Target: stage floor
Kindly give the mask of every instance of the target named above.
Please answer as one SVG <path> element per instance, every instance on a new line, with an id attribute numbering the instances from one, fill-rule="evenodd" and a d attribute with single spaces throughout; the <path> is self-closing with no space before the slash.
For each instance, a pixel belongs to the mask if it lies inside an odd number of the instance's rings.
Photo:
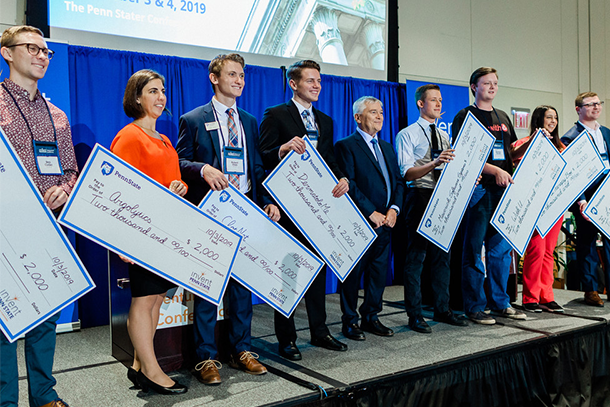
<path id="1" fill-rule="evenodd" d="M 389 339 L 367 334 L 366 341 L 359 342 L 345 339 L 341 333 L 339 295 L 327 295 L 327 313 L 331 333 L 349 346 L 348 352 L 333 352 L 310 345 L 305 308 L 302 303 L 296 311 L 295 320 L 299 333 L 297 344 L 303 355 L 303 361 L 290 362 L 276 356 L 277 345 L 273 330 L 273 311 L 266 305 L 255 305 L 252 331 L 254 351 L 260 354 L 260 360 L 268 366 L 292 376 L 320 386 L 328 393 L 363 384 L 373 380 L 445 365 L 545 338 L 550 338 L 610 323 L 610 303 L 603 308 L 585 306 L 582 292 L 555 290 L 555 300 L 566 309 L 566 315 L 545 313 L 539 314 L 527 313 L 528 318 L 524 322 L 497 317 L 498 324 L 491 326 L 483 326 L 470 323 L 465 327 L 456 327 L 432 322 L 432 312 L 424 313 L 434 332 L 430 335 L 413 332 L 407 326 L 407 317 L 402 306 L 403 291 L 401 286 L 386 287 L 384 298 L 384 310 L 380 318 L 383 323 L 394 330 L 395 335 Z M 219 387 L 202 386 L 187 370 L 175 372 L 171 376 L 190 388 L 185 395 L 165 396 L 131 390 L 124 366 L 110 356 L 111 343 L 109 326 L 104 326 L 58 335 L 55 365 L 56 388 L 60 396 L 72 406 L 114 405 L 119 406 L 202 406 L 213 407 L 279 405 L 293 405 L 318 400 L 323 391 L 308 389 L 272 372 L 262 376 L 252 376 L 225 366 L 219 371 L 223 381 Z M 27 383 L 24 377 L 20 377 L 20 405 L 27 406 Z M 23 357 L 23 341 L 19 343 L 19 372 L 25 376 L 25 365 Z"/>

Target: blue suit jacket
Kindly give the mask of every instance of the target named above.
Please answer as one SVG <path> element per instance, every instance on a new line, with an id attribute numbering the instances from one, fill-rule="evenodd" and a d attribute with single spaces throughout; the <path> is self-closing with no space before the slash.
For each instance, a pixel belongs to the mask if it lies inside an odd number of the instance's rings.
<path id="1" fill-rule="evenodd" d="M 360 134 L 357 132 L 337 142 L 335 146 L 337 161 L 341 170 L 349 180 L 349 194 L 363 214 L 367 219 L 375 211 L 385 215 L 390 207 L 395 204 L 401 210 L 403 203 L 404 182 L 400 174 L 396 155 L 391 144 L 381 139 L 379 144 L 388 168 L 392 191 L 389 204 L 386 205 L 387 195 L 385 181 L 380 167 L 375 157 Z"/>
<path id="2" fill-rule="evenodd" d="M 561 138 L 562 143 L 567 146 L 581 133 L 586 129 L 580 122 L 576 122 L 574 126 Z M 583 200 L 589 200 L 593 194 L 596 190 L 600 181 L 605 177 L 603 173 L 585 192 L 578 200 L 577 202 Z M 604 126 L 601 126 L 600 129 L 602 133 L 606 148 L 606 152 L 610 154 L 610 129 Z"/>
<path id="3" fill-rule="evenodd" d="M 201 169 L 206 163 L 222 171 L 222 152 L 219 137 L 219 130 L 206 130 L 205 123 L 216 121 L 211 102 L 190 111 L 179 118 L 179 137 L 176 148 L 179 156 L 182 179 L 188 184 L 189 188 L 185 198 L 197 206 L 210 189 L 209 185 L 201 176 Z M 245 131 L 245 137 L 247 152 L 248 174 L 251 180 L 251 192 L 254 200 L 260 207 L 272 202 L 264 192 L 260 184 L 265 176 L 258 145 L 258 125 L 256 119 L 250 114 L 238 107 L 239 117 Z"/>

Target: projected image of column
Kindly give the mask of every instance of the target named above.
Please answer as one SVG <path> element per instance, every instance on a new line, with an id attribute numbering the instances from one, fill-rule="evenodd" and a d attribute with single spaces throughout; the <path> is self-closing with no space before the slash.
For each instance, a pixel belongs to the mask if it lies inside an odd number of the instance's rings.
<path id="1" fill-rule="evenodd" d="M 68 0 L 49 0 L 49 25 L 53 27 L 190 45 L 289 58 L 312 59 L 326 63 L 384 70 L 386 49 L 386 0 L 127 0 Z"/>

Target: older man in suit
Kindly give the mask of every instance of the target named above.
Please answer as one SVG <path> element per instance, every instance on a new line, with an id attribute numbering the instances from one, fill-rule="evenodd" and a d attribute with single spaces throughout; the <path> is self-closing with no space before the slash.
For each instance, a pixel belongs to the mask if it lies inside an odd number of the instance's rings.
<path id="1" fill-rule="evenodd" d="M 266 109 L 260 128 L 260 149 L 265 168 L 271 170 L 292 150 L 299 154 L 304 154 L 306 145 L 302 138 L 306 134 L 334 174 L 340 180 L 331 193 L 338 198 L 348 191 L 349 187 L 347 180 L 337 165 L 333 149 L 333 123 L 331 118 L 313 107 L 312 102 L 317 101 L 321 90 L 320 66 L 314 61 L 306 60 L 294 63 L 287 71 L 287 77 L 294 96 L 289 102 Z M 305 298 L 312 344 L 329 350 L 346 351 L 348 347 L 334 338 L 326 325 L 325 295 L 326 285 L 326 268 L 323 268 L 306 293 Z M 296 345 L 297 335 L 293 317 L 287 318 L 276 311 L 275 316 L 275 330 L 279 345 L 279 354 L 290 360 L 299 360 L 303 357 Z M 313 250 L 311 246 L 295 225 L 286 216 L 282 216 L 281 225 L 296 238 Z"/>
<path id="2" fill-rule="evenodd" d="M 280 214 L 278 209 L 263 192 L 260 183 L 265 176 L 258 148 L 258 127 L 255 117 L 236 106 L 236 98 L 241 96 L 245 82 L 243 67 L 245 63 L 239 54 L 218 55 L 209 64 L 209 77 L 215 94 L 210 102 L 187 113 L 180 118 L 177 151 L 179 155 L 182 178 L 190 186 L 186 198 L 197 206 L 210 189 L 217 191 L 228 187 L 229 183 L 263 207 L 270 218 L 275 221 L 279 220 Z M 227 287 L 229 308 L 230 328 L 229 338 L 232 346 L 231 366 L 251 374 L 257 375 L 267 373 L 266 368 L 256 360 L 257 356 L 250 352 L 252 308 L 251 293 L 242 285 L 231 279 Z M 217 306 L 196 296 L 194 308 L 194 330 L 197 355 L 200 361 L 196 367 L 196 378 L 206 385 L 219 385 L 221 381 L 218 369 L 221 365 L 215 360 L 217 353 L 214 332 L 217 316 Z"/>
<path id="3" fill-rule="evenodd" d="M 391 144 L 378 138 L 383 125 L 383 113 L 381 101 L 371 96 L 363 96 L 353 104 L 354 117 L 358 125 L 357 131 L 350 136 L 337 142 L 335 146 L 338 164 L 343 172 L 349 179 L 350 185 L 349 194 L 364 216 L 368 218 L 377 234 L 377 238 L 341 285 L 342 331 L 347 338 L 355 340 L 365 340 L 364 331 L 380 336 L 392 336 L 394 332 L 379 321 L 378 315 L 382 308 L 382 300 L 389 258 L 389 247 L 391 231 L 395 224 L 403 202 L 404 182 L 401 176 L 396 155 Z M 363 322 L 359 326 L 357 310 L 358 292 L 362 274 L 364 274 L 364 301 L 359 310 Z"/>

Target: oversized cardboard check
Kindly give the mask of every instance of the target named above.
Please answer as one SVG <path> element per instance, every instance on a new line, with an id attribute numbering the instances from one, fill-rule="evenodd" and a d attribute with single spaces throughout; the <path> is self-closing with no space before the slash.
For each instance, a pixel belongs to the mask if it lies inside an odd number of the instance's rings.
<path id="1" fill-rule="evenodd" d="M 105 247 L 132 260 L 136 263 L 213 303 L 218 305 L 225 290 L 241 239 L 241 236 L 203 213 L 200 209 L 178 196 L 99 145 L 95 145 L 74 190 L 59 218 L 61 223 Z"/>
<path id="2" fill-rule="evenodd" d="M 469 111 L 454 144 L 455 156 L 453 160 L 446 165 L 441 174 L 417 231 L 440 248 L 447 252 L 449 251 L 454 238 L 475 187 L 478 178 L 482 171 L 495 140 L 493 136 L 475 117 L 472 113 Z"/>
<path id="3" fill-rule="evenodd" d="M 575 138 L 563 152 L 562 155 L 567 164 L 542 211 L 536 227 L 540 235 L 544 237 L 566 211 L 603 172 L 605 168 L 603 161 L 587 132 L 583 131 L 579 136 Z"/>
<path id="4" fill-rule="evenodd" d="M 531 143 L 513 175 L 514 183 L 507 187 L 492 217 L 491 223 L 522 257 L 534 230 L 538 219 L 542 210 L 566 165 L 566 163 L 561 154 L 540 129 Z"/>
<path id="5" fill-rule="evenodd" d="M 333 197 L 331 192 L 338 181 L 322 158 L 312 145 L 308 138 L 304 137 L 306 144 L 306 152 L 300 155 L 292 150 L 265 180 L 263 184 L 286 213 L 316 250 L 342 283 L 376 237 L 376 234 L 347 193 L 339 198 Z"/>
<path id="6" fill-rule="evenodd" d="M 51 212 L 43 202 L 41 195 L 0 127 L 0 183 L 2 187 L 0 191 L 0 328 L 9 341 L 13 342 L 94 288 L 94 284 Z"/>
<path id="7" fill-rule="evenodd" d="M 232 271 L 232 277 L 258 296 L 286 317 L 290 316 L 324 264 L 320 259 L 277 224 L 271 220 L 259 207 L 229 184 L 227 189 L 220 191 L 210 191 L 204 198 L 199 207 L 207 214 L 239 234 L 243 237 Z"/>
<path id="8" fill-rule="evenodd" d="M 603 181 L 589 201 L 584 212 L 589 218 L 606 237 L 610 240 L 610 174 Z"/>

